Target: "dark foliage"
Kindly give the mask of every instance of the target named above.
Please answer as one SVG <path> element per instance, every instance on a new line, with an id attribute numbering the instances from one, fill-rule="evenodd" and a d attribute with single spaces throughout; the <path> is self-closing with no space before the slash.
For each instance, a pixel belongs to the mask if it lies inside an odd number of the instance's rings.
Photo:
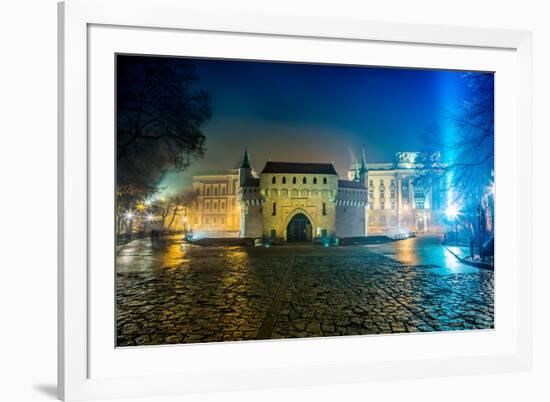
<path id="1" fill-rule="evenodd" d="M 194 158 L 202 158 L 205 152 L 204 144 L 205 138 L 201 130 L 211 117 L 210 96 L 207 92 L 194 88 L 199 78 L 193 63 L 186 59 L 128 56 L 117 56 L 117 181 L 120 186 L 129 185 L 144 189 L 150 189 L 166 169 L 185 170 Z"/>

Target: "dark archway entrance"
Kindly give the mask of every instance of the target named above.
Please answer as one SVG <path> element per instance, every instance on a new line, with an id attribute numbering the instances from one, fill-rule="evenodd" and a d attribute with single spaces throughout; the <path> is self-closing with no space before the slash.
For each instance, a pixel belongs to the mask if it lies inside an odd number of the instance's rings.
<path id="1" fill-rule="evenodd" d="M 312 241 L 312 225 L 308 218 L 303 214 L 299 213 L 292 218 L 288 224 L 287 229 L 287 241 Z"/>

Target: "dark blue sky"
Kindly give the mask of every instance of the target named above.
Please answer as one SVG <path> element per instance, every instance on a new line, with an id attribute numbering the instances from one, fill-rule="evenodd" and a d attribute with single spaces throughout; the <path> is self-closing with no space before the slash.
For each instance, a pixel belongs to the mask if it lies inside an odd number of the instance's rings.
<path id="1" fill-rule="evenodd" d="M 422 147 L 420 136 L 429 125 L 440 126 L 442 136 L 453 136 L 447 112 L 456 110 L 466 90 L 462 81 L 462 72 L 451 71 L 261 62 L 195 59 L 200 79 L 197 87 L 207 90 L 212 96 L 213 118 L 205 128 L 207 154 L 203 160 L 196 161 L 185 175 L 204 169 L 232 167 L 241 156 L 244 144 L 248 145 L 254 168 L 260 171 L 267 160 L 311 162 L 333 162 L 340 175 L 344 175 L 347 167 L 359 156 L 361 147 L 364 143 L 368 162 L 391 161 L 397 151 L 419 151 Z"/>

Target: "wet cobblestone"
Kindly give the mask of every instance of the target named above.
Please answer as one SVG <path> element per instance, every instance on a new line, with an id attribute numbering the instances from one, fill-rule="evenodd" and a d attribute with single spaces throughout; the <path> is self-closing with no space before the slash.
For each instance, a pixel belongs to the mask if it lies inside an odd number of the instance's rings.
<path id="1" fill-rule="evenodd" d="M 297 245 L 266 248 L 217 247 L 193 247 L 173 238 L 152 246 L 147 238 L 119 247 L 117 262 L 116 294 L 117 308 L 117 346 L 125 346 L 288 338 L 494 328 L 493 271 L 476 270 L 439 273 L 446 267 L 404 264 L 361 246 L 330 248 Z"/>

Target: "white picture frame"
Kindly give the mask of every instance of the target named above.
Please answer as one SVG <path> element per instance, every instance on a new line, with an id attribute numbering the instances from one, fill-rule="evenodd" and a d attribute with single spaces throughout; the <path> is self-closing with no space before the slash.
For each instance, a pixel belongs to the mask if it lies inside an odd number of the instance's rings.
<path id="1" fill-rule="evenodd" d="M 532 360 L 531 307 L 532 243 L 532 183 L 531 152 L 532 37 L 530 32 L 473 28 L 421 25 L 355 20 L 327 20 L 303 17 L 217 13 L 187 8 L 178 0 L 70 0 L 59 4 L 59 250 L 58 396 L 63 400 L 156 396 L 182 393 L 341 383 L 375 380 L 506 372 L 530 370 Z M 235 345 L 185 345 L 181 347 L 136 348 L 121 355 L 95 339 L 110 335 L 97 317 L 110 302 L 98 303 L 97 293 L 109 293 L 109 285 L 91 271 L 91 262 L 98 251 L 90 249 L 91 230 L 90 211 L 95 201 L 95 190 L 91 192 L 92 178 L 99 170 L 96 160 L 108 157 L 97 153 L 94 132 L 99 125 L 89 107 L 97 101 L 93 96 L 112 93 L 113 87 L 97 89 L 98 80 L 90 78 L 100 53 L 108 55 L 121 50 L 118 45 L 142 53 L 174 54 L 178 36 L 203 34 L 253 39 L 259 43 L 283 41 L 303 46 L 302 40 L 331 46 L 334 51 L 321 60 L 318 51 L 307 56 L 311 60 L 331 62 L 342 61 L 349 52 L 337 50 L 347 46 L 369 46 L 379 48 L 382 59 L 388 63 L 420 67 L 449 68 L 473 51 L 479 58 L 462 65 L 483 69 L 494 64 L 505 81 L 501 86 L 508 97 L 506 126 L 496 125 L 502 140 L 496 144 L 497 179 L 506 176 L 509 187 L 498 193 L 497 211 L 505 208 L 510 221 L 500 224 L 498 211 L 496 225 L 504 229 L 500 248 L 497 239 L 496 260 L 501 262 L 497 269 L 496 289 L 506 296 L 496 297 L 496 329 L 493 333 L 471 332 L 456 334 L 435 334 L 424 343 L 424 334 L 408 336 L 405 343 L 400 336 L 350 337 L 343 341 L 335 339 L 298 340 L 239 343 Z M 345 351 L 366 350 L 376 342 L 379 350 L 394 349 L 403 355 L 365 359 L 360 352 L 353 358 Z M 169 356 L 193 355 L 190 361 L 202 361 L 201 370 L 178 370 L 178 363 Z M 411 52 L 402 52 L 394 63 L 388 55 L 392 46 L 415 49 Z M 241 47 L 228 41 L 226 57 L 230 57 Z M 151 367 L 148 372 L 136 367 L 136 357 Z M 457 345 L 454 353 L 437 353 L 451 344 Z M 282 50 L 262 57 L 285 57 Z M 225 355 L 224 365 L 212 356 Z M 424 62 L 413 56 L 424 51 Z M 498 309 L 506 311 L 499 323 Z M 260 353 L 265 358 L 260 364 L 255 360 Z M 137 47 L 133 35 L 142 35 Z M 428 54 L 438 51 L 439 59 Z M 497 346 L 483 349 L 485 344 Z"/>

